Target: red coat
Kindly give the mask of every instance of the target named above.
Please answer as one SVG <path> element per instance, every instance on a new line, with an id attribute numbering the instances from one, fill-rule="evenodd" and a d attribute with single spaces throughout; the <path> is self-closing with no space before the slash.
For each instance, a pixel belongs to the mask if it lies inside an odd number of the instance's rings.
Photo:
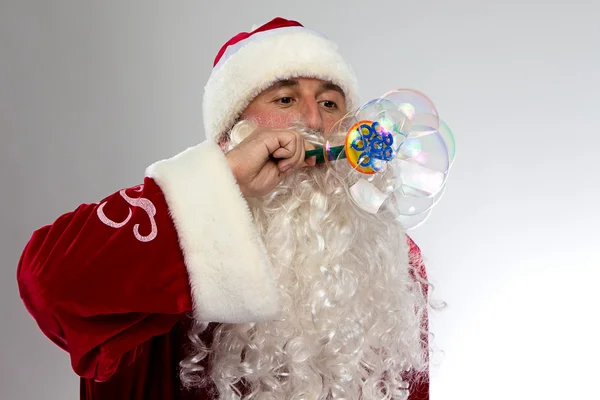
<path id="1" fill-rule="evenodd" d="M 16 275 L 22 300 L 44 334 L 57 345 L 69 353 L 73 370 L 81 377 L 81 400 L 173 400 L 213 398 L 210 394 L 182 390 L 178 376 L 178 363 L 185 355 L 186 334 L 192 318 L 212 322 L 203 339 L 210 343 L 214 326 L 221 322 L 258 322 L 271 319 L 279 312 L 275 283 L 246 205 L 220 150 L 210 143 L 204 143 L 168 160 L 161 161 L 148 169 L 143 185 L 117 192 L 97 203 L 82 205 L 35 232 L 23 251 Z M 411 387 L 411 400 L 429 399 L 428 378 Z M 418 247 L 409 239 L 412 260 L 418 263 L 425 275 Z"/>

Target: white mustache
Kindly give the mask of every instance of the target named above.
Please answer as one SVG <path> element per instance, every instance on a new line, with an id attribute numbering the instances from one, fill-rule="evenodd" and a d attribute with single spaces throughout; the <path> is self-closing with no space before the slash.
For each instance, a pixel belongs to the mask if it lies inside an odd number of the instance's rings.
<path id="1" fill-rule="evenodd" d="M 230 132 L 229 150 L 238 145 L 258 128 L 258 124 L 250 120 L 241 120 L 234 125 Z M 323 131 L 310 128 L 300 121 L 292 123 L 287 129 L 300 133 L 306 141 L 317 147 L 323 147 L 326 141 Z"/>

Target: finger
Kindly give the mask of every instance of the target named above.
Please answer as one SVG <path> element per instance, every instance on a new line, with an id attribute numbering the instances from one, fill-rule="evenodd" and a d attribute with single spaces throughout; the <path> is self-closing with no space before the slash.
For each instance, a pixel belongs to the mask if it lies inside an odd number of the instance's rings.
<path id="1" fill-rule="evenodd" d="M 297 169 L 296 164 L 290 161 L 290 159 L 284 159 L 286 160 L 281 160 L 277 162 L 277 166 L 281 174 L 288 174 L 292 172 L 296 169 Z"/>
<path id="2" fill-rule="evenodd" d="M 295 140 L 289 144 L 288 149 L 293 152 L 292 156 L 288 159 L 281 163 L 281 168 L 287 172 L 294 169 L 303 167 L 305 163 L 304 162 L 304 140 L 300 134 L 294 131 Z"/>
<path id="3" fill-rule="evenodd" d="M 304 166 L 313 167 L 316 165 L 316 156 L 312 156 L 304 159 Z M 304 144 L 305 152 L 310 150 L 314 150 L 316 148 L 312 143 L 305 141 Z"/>
<path id="4" fill-rule="evenodd" d="M 317 160 L 316 161 L 316 156 L 313 156 L 306 159 L 305 159 L 303 167 L 312 167 L 316 166 Z"/>
<path id="5" fill-rule="evenodd" d="M 301 155 L 303 147 L 301 136 L 295 132 L 291 131 L 287 131 L 292 135 L 289 141 L 279 141 L 284 146 L 273 152 L 273 157 L 281 159 L 278 163 L 278 166 L 281 172 L 286 173 L 298 167 L 301 161 Z"/>
<path id="6" fill-rule="evenodd" d="M 268 146 L 272 157 L 279 159 L 288 159 L 293 158 L 296 152 L 296 147 L 297 145 L 295 132 L 291 131 L 273 131 Z"/>
<path id="7" fill-rule="evenodd" d="M 293 158 L 294 160 L 294 168 L 299 168 L 303 167 L 305 163 L 304 160 L 305 160 L 304 153 L 305 155 L 304 147 L 305 149 L 304 139 L 302 135 L 298 134 L 296 140 L 296 146 L 295 150 L 296 150 Z"/>

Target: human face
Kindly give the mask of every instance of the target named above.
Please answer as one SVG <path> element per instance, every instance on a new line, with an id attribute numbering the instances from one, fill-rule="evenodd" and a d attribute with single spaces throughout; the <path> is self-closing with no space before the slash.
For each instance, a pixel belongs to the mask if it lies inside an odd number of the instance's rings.
<path id="1" fill-rule="evenodd" d="M 279 81 L 261 93 L 251 102 L 242 115 L 242 119 L 254 120 L 261 127 L 277 129 L 285 129 L 296 123 L 300 122 L 310 129 L 314 129 L 326 134 L 332 126 L 346 114 L 345 96 L 342 90 L 337 86 L 329 82 L 318 79 L 308 78 L 296 78 L 292 79 Z"/>

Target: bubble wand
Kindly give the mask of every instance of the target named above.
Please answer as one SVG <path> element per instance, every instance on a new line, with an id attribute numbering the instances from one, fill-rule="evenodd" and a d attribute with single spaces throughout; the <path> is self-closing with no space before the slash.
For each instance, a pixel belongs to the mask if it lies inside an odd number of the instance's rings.
<path id="1" fill-rule="evenodd" d="M 318 149 L 310 150 L 306 151 L 305 158 L 316 157 L 316 163 L 321 164 L 325 162 L 324 154 L 322 148 L 316 148 Z M 336 159 L 342 159 L 346 158 L 344 146 L 336 146 L 336 147 L 329 149 L 328 152 L 330 154 Z"/>

